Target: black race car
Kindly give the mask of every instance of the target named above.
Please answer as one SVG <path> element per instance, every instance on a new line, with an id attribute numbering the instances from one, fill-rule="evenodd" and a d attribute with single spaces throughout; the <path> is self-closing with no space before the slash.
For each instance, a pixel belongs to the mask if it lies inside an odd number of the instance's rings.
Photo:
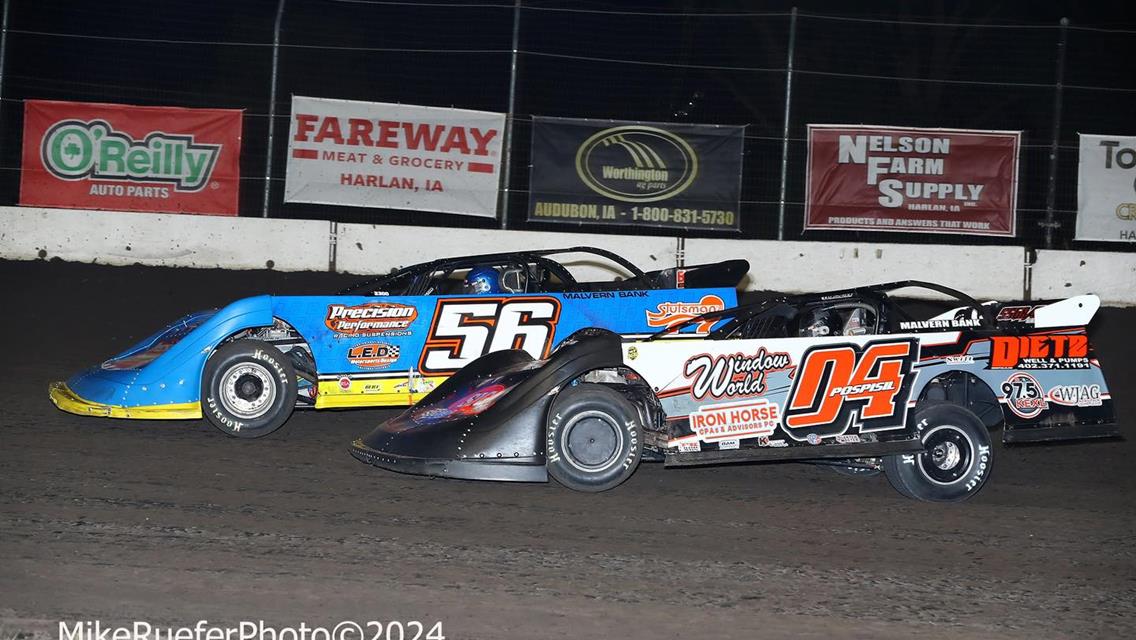
<path id="1" fill-rule="evenodd" d="M 1085 328 L 1099 306 L 1097 296 L 1087 295 L 1051 302 L 979 303 L 958 291 L 928 283 L 910 281 L 802 296 L 781 296 L 697 317 L 643 340 L 624 340 L 609 331 L 587 328 L 567 340 L 547 359 L 537 360 L 520 351 L 500 351 L 476 360 L 414 406 L 353 443 L 351 453 L 360 460 L 395 471 L 469 479 L 544 481 L 549 475 L 570 488 L 586 491 L 608 490 L 631 476 L 641 459 L 659 459 L 675 467 L 747 461 L 798 460 L 828 462 L 855 473 L 885 472 L 893 487 L 908 496 L 937 502 L 969 498 L 984 485 L 994 461 L 989 430 L 1001 426 L 1006 443 L 1117 436 L 1111 397 Z M 930 317 L 916 317 L 888 294 L 917 286 L 956 299 L 960 306 Z M 709 334 L 682 334 L 691 325 L 708 326 Z"/>

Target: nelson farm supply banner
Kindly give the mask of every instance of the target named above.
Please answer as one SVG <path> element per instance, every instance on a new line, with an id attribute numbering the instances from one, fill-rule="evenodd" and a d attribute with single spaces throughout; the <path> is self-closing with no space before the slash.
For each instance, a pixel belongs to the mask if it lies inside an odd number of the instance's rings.
<path id="1" fill-rule="evenodd" d="M 534 117 L 528 221 L 664 227 L 687 229 L 739 230 L 739 208 L 744 126 L 730 126 L 612 121 Z"/>
<path id="2" fill-rule="evenodd" d="M 833 125 L 809 125 L 805 230 L 842 229 L 1007 236 L 1015 236 L 1018 157 L 1021 132 Z"/>
<path id="3" fill-rule="evenodd" d="M 418 210 L 488 217 L 496 217 L 505 114 L 499 113 L 410 105 L 293 96 L 285 191 L 285 202 Z"/>
<path id="4" fill-rule="evenodd" d="M 1136 137 L 1080 134 L 1080 145 L 1078 192 L 1078 214 L 1076 222 L 1076 240 L 1136 242 Z"/>
<path id="5" fill-rule="evenodd" d="M 239 163 L 242 128 L 241 110 L 135 106 L 112 104 L 27 100 L 25 106 L 20 204 L 30 206 L 223 215 L 237 216 L 239 188 Z"/>

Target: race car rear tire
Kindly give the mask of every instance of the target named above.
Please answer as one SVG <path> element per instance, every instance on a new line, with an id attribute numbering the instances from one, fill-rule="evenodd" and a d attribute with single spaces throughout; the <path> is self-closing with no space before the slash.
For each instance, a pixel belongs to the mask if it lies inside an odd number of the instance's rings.
<path id="1" fill-rule="evenodd" d="M 631 403 L 621 394 L 602 385 L 585 383 L 569 387 L 558 395 L 550 412 L 546 427 L 546 456 L 548 473 L 559 483 L 573 490 L 588 492 L 606 491 L 622 483 L 634 473 L 642 457 L 643 437 L 639 414 Z"/>
<path id="2" fill-rule="evenodd" d="M 923 402 L 916 407 L 912 417 L 925 449 L 922 453 L 893 455 L 883 458 L 882 466 L 889 483 L 900 493 L 923 501 L 942 502 L 958 502 L 970 498 L 981 490 L 988 478 L 992 467 L 993 453 L 988 428 L 972 411 L 949 402 Z"/>
<path id="3" fill-rule="evenodd" d="M 265 436 L 280 428 L 287 420 L 294 409 L 297 393 L 297 382 L 294 367 L 280 351 L 268 343 L 254 340 L 241 340 L 220 346 L 206 363 L 203 373 L 201 397 L 203 414 L 218 429 L 231 436 L 243 438 L 255 438 Z"/>

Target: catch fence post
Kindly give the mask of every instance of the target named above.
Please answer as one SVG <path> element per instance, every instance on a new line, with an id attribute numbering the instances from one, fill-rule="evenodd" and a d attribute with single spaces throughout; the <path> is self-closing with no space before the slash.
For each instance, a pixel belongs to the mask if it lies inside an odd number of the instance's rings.
<path id="1" fill-rule="evenodd" d="M 797 19 L 797 8 L 793 7 L 791 11 L 786 74 L 782 140 L 781 171 L 777 239 L 783 241 L 784 237 L 788 160 L 788 150 L 791 110 L 792 83 Z"/>
<path id="2" fill-rule="evenodd" d="M 1045 249 L 1053 249 L 1053 229 L 1061 224 L 1054 220 L 1056 201 L 1056 189 L 1061 122 L 1063 102 L 1063 84 L 1065 69 L 1065 65 L 1068 19 L 1063 17 L 1060 21 L 1059 37 L 1056 64 L 1056 82 L 1054 94 L 1053 120 L 1051 134 L 1051 144 L 1049 154 L 1049 170 L 1046 201 L 1046 216 L 1043 224 L 1045 231 Z"/>
<path id="3" fill-rule="evenodd" d="M 273 149 L 276 109 L 276 101 L 279 47 L 281 26 L 285 5 L 285 0 L 279 0 L 275 19 L 272 60 L 268 117 L 267 150 L 266 167 L 264 177 L 264 183 L 262 213 L 262 217 L 268 218 L 268 213 L 273 162 Z"/>
<path id="4" fill-rule="evenodd" d="M 3 85 L 6 57 L 6 47 L 8 31 L 9 13 L 9 0 L 4 0 L 3 9 L 2 27 L 0 27 L 0 112 L 2 112 L 3 106 Z M 3 131 L 0 127 L 0 151 L 2 151 L 3 138 L 2 137 Z"/>
<path id="5" fill-rule="evenodd" d="M 515 113 L 515 100 L 518 68 L 519 34 L 521 10 L 521 0 L 515 0 L 514 5 L 511 69 L 505 134 L 503 142 L 502 175 L 503 183 L 500 228 L 506 230 L 511 196 L 511 162 Z"/>

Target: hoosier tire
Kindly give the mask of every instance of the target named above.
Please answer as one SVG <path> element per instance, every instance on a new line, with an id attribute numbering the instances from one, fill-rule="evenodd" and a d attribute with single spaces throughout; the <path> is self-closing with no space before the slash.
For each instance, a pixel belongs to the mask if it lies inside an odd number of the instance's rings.
<path id="1" fill-rule="evenodd" d="M 267 343 L 254 340 L 240 340 L 219 347 L 206 363 L 203 373 L 201 397 L 203 415 L 218 429 L 231 436 L 243 438 L 254 438 L 268 435 L 282 426 L 290 416 L 295 406 L 297 391 L 296 373 L 292 364 L 279 350 Z"/>
<path id="2" fill-rule="evenodd" d="M 601 385 L 588 383 L 569 387 L 558 395 L 551 409 L 546 426 L 546 455 L 548 472 L 557 482 L 571 489 L 586 492 L 597 492 L 609 490 L 622 483 L 634 473 L 641 459 L 643 440 L 639 415 L 634 406 L 621 394 Z"/>
<path id="3" fill-rule="evenodd" d="M 925 449 L 922 453 L 893 455 L 883 458 L 882 466 L 889 483 L 898 491 L 906 496 L 925 501 L 942 502 L 959 502 L 972 497 L 983 487 L 990 474 L 993 460 L 993 452 L 988 429 L 975 414 L 963 407 L 947 402 L 923 402 L 914 410 L 913 419 Z"/>

